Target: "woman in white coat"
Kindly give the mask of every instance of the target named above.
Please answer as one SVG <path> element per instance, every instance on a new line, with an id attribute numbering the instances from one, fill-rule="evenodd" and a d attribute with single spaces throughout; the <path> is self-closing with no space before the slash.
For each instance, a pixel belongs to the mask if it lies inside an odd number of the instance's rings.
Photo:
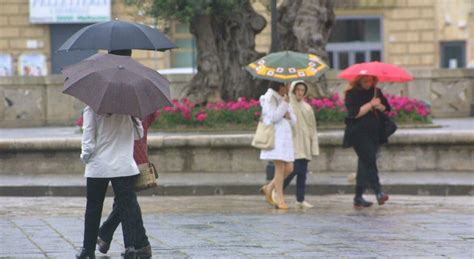
<path id="1" fill-rule="evenodd" d="M 135 251 L 134 247 L 137 228 L 143 228 L 141 212 L 133 186 L 139 171 L 133 157 L 133 146 L 135 137 L 143 135 L 143 128 L 140 121 L 130 116 L 113 114 L 101 115 L 94 112 L 88 105 L 84 110 L 84 114 L 81 159 L 85 164 L 85 176 L 87 180 L 87 202 L 85 215 L 84 236 L 83 247 L 76 256 L 76 258 L 95 258 L 95 249 L 104 200 L 109 182 L 111 182 L 115 195 L 124 237 L 125 250 L 124 258 L 135 258 Z"/>
<path id="2" fill-rule="evenodd" d="M 283 186 L 284 177 L 293 171 L 294 153 L 292 135 L 292 127 L 296 122 L 296 118 L 289 103 L 289 99 L 288 94 L 289 90 L 289 86 L 276 82 L 271 82 L 270 87 L 265 94 L 260 97 L 260 103 L 262 107 L 262 115 L 263 123 L 267 125 L 274 124 L 275 132 L 275 144 L 273 149 L 269 150 L 261 150 L 260 159 L 273 161 L 275 168 L 275 173 L 272 181 L 266 185 L 262 186 L 261 190 L 265 195 L 267 202 L 279 209 L 289 209 L 284 199 Z M 276 200 L 272 200 L 272 191 L 274 188 L 276 192 Z"/>

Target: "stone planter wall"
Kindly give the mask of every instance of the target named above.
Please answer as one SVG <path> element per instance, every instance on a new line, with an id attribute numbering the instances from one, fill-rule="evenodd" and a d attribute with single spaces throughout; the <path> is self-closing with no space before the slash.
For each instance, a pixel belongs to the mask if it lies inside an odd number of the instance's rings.
<path id="1" fill-rule="evenodd" d="M 155 163 L 159 172 L 188 172 L 192 173 L 209 172 L 232 172 L 239 173 L 264 171 L 266 162 L 259 160 L 259 151 L 250 146 L 252 135 L 248 134 L 234 135 L 193 135 L 149 136 L 149 148 L 150 160 Z M 391 143 L 380 150 L 379 167 L 380 171 L 405 172 L 429 171 L 436 172 L 474 172 L 474 131 L 458 131 L 454 133 L 435 131 L 429 133 L 417 131 L 402 131 L 395 134 L 391 139 Z M 0 174 L 83 174 L 84 167 L 79 159 L 80 149 L 80 137 L 66 139 L 62 138 L 56 138 L 0 140 Z M 352 149 L 341 148 L 342 132 L 320 132 L 321 154 L 310 162 L 310 170 L 321 172 L 354 172 L 356 168 L 356 156 Z"/>

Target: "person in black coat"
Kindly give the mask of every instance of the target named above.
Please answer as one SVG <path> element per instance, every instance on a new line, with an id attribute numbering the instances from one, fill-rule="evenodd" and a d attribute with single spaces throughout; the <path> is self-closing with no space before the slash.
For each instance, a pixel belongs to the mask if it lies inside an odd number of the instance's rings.
<path id="1" fill-rule="evenodd" d="M 379 88 L 376 87 L 377 82 L 377 78 L 373 76 L 360 76 L 350 83 L 345 92 L 345 105 L 347 109 L 346 127 L 344 135 L 343 146 L 347 148 L 352 146 L 358 157 L 358 161 L 354 202 L 354 207 L 370 207 L 372 203 L 365 200 L 362 195 L 367 188 L 371 188 L 374 192 L 379 205 L 383 205 L 389 198 L 387 194 L 383 193 L 379 179 L 376 159 L 378 150 L 380 145 L 388 142 L 386 134 L 384 134 L 384 119 L 387 117 L 382 113 L 390 110 L 390 106 Z"/>

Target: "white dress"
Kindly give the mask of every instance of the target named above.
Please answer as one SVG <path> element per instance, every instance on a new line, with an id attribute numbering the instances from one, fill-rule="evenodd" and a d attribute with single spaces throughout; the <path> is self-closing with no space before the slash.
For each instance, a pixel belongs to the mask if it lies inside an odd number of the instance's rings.
<path id="1" fill-rule="evenodd" d="M 274 90 L 270 88 L 265 94 L 260 97 L 260 103 L 262 107 L 262 115 L 263 123 L 267 125 L 274 124 L 275 128 L 275 144 L 274 149 L 268 150 L 262 150 L 260 156 L 260 160 L 281 160 L 287 162 L 294 162 L 294 151 L 292 135 L 292 127 L 296 122 L 296 117 L 289 103 L 284 101 L 282 96 L 280 95 Z M 290 116 L 290 120 L 284 118 L 285 112 L 289 112 Z"/>

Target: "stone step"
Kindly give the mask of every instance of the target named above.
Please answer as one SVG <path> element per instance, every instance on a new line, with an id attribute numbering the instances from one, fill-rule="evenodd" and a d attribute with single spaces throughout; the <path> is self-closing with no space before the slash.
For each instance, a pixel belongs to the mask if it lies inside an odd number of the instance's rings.
<path id="1" fill-rule="evenodd" d="M 253 195 L 258 194 L 259 187 L 266 182 L 264 172 L 244 173 L 160 173 L 159 187 L 140 192 L 140 195 L 189 196 L 196 195 Z M 474 195 L 474 174 L 469 172 L 380 172 L 381 182 L 387 192 L 393 194 L 422 195 Z M 56 174 L 20 175 L 15 174 L 9 174 L 0 176 L 0 196 L 85 196 L 85 179 L 82 175 Z M 306 192 L 309 195 L 348 194 L 353 193 L 354 185 L 351 175 L 345 172 L 333 172 L 329 173 L 308 173 Z M 294 182 L 289 188 L 288 193 L 294 193 Z M 112 195 L 112 188 L 109 188 L 109 195 Z"/>

